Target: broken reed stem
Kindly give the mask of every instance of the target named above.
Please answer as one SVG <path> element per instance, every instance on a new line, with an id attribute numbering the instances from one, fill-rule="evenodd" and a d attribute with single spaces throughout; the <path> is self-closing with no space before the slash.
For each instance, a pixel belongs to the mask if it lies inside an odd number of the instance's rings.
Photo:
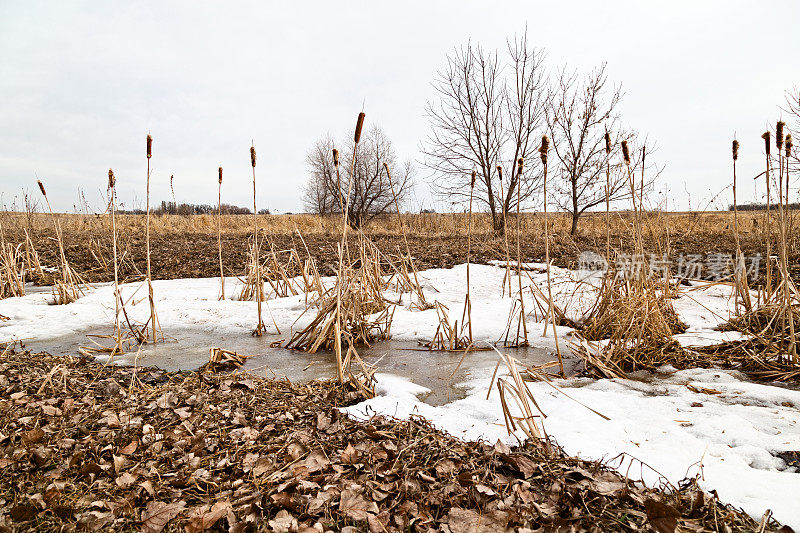
<path id="1" fill-rule="evenodd" d="M 122 338 L 121 334 L 120 315 L 122 305 L 119 284 L 118 252 L 117 243 L 116 212 L 116 198 L 115 177 L 112 169 L 108 170 L 108 188 L 110 192 L 110 206 L 112 226 L 112 240 L 113 254 L 114 276 L 115 308 L 114 338 L 115 342 L 115 346 L 111 354 L 112 359 L 116 351 L 121 351 Z"/>
<path id="2" fill-rule="evenodd" d="M 53 221 L 56 233 L 61 261 L 62 279 L 63 288 L 57 292 L 61 292 L 58 303 L 66 304 L 78 299 L 78 289 L 76 286 L 76 281 L 72 275 L 65 253 L 60 225 L 52 210 L 45 188 L 41 180 L 37 180 L 38 185 L 47 205 L 50 214 Z"/>
<path id="3" fill-rule="evenodd" d="M 253 333 L 254 336 L 262 336 L 266 329 L 262 319 L 262 312 L 263 286 L 260 269 L 257 210 L 256 197 L 256 152 L 254 147 L 251 143 L 250 152 L 253 182 L 253 207 L 254 250 L 253 253 L 254 264 L 253 264 L 256 287 L 256 292 L 258 319 L 257 326 Z"/>
<path id="4" fill-rule="evenodd" d="M 225 300 L 225 283 L 222 252 L 221 233 L 221 188 L 223 176 L 223 169 L 220 165 L 218 169 L 218 214 L 217 219 L 218 241 L 218 248 L 220 272 L 220 283 L 221 291 L 220 300 Z"/>
<path id="5" fill-rule="evenodd" d="M 547 197 L 547 157 L 549 146 L 549 139 L 546 135 L 542 137 L 542 143 L 539 150 L 541 159 L 543 166 L 543 205 L 545 229 L 545 249 L 546 271 L 548 291 L 548 312 L 553 332 L 560 371 L 560 376 L 564 376 L 564 368 L 562 355 L 560 350 L 556 328 L 556 324 L 552 291 L 551 273 L 549 249 L 550 234 L 548 226 Z M 545 324 L 543 336 L 547 333 L 547 320 L 545 320 Z"/>
<path id="6" fill-rule="evenodd" d="M 147 173 L 146 188 L 146 261 L 147 275 L 148 295 L 150 311 L 150 325 L 152 333 L 152 339 L 153 343 L 157 343 L 157 319 L 155 309 L 152 283 L 151 266 L 150 231 L 150 178 L 151 174 L 150 169 L 150 160 L 152 156 L 152 136 L 148 134 L 146 140 Z"/>
<path id="7" fill-rule="evenodd" d="M 524 167 L 524 159 L 519 157 L 517 171 L 517 212 L 516 231 L 517 265 L 518 288 L 520 304 L 520 322 L 522 323 L 523 335 L 523 342 L 517 345 L 525 346 L 529 345 L 527 327 L 525 317 L 525 312 L 521 273 L 521 221 L 520 217 L 521 191 L 521 183 Z M 517 329 L 517 340 L 519 335 L 519 326 Z"/>

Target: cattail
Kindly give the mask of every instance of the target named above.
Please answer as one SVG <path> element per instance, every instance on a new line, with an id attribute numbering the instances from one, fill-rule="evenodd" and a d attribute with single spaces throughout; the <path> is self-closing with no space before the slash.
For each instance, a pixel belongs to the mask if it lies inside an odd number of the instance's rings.
<path id="1" fill-rule="evenodd" d="M 732 145 L 732 153 L 733 159 L 734 161 L 738 160 L 738 156 L 739 144 L 738 140 L 733 140 Z"/>
<path id="2" fill-rule="evenodd" d="M 623 157 L 625 164 L 629 166 L 631 162 L 629 150 L 627 141 L 625 140 L 621 142 L 621 145 Z"/>
<path id="3" fill-rule="evenodd" d="M 338 167 L 339 165 L 339 154 L 338 150 L 334 148 L 332 151 L 333 155 L 334 166 Z"/>
<path id="4" fill-rule="evenodd" d="M 218 178 L 219 184 L 222 184 L 223 168 L 220 166 L 218 169 Z"/>
<path id="5" fill-rule="evenodd" d="M 152 137 L 149 133 L 147 136 L 146 143 L 146 148 L 147 158 L 150 159 L 152 155 L 152 141 L 153 141 Z"/>
<path id="6" fill-rule="evenodd" d="M 251 165 L 254 169 L 256 166 L 256 152 L 254 146 L 251 145 L 250 152 L 251 161 Z"/>
<path id="7" fill-rule="evenodd" d="M 611 137 L 608 131 L 606 129 L 605 136 L 605 148 L 607 155 L 610 154 L 611 150 Z"/>
<path id="8" fill-rule="evenodd" d="M 779 152 L 783 148 L 784 138 L 784 131 L 785 123 L 782 121 L 778 121 L 776 125 L 776 146 Z"/>
<path id="9" fill-rule="evenodd" d="M 474 188 L 476 180 L 476 176 L 477 174 L 475 170 L 472 171 L 471 180 L 471 185 L 470 183 L 471 188 Z"/>
<path id="10" fill-rule="evenodd" d="M 43 184 L 41 180 L 37 180 L 38 185 L 42 194 L 46 197 L 46 192 Z"/>
<path id="11" fill-rule="evenodd" d="M 113 189 L 115 186 L 115 177 L 112 169 L 109 169 L 108 174 L 108 189 Z"/>
<path id="12" fill-rule="evenodd" d="M 517 170 L 518 172 L 518 176 L 521 176 L 523 173 L 524 164 L 524 160 L 523 158 L 519 158 L 517 162 L 518 164 Z"/>
<path id="13" fill-rule="evenodd" d="M 503 176 L 502 167 L 499 165 L 498 164 L 496 168 L 499 175 L 499 178 L 502 182 Z"/>
<path id="14" fill-rule="evenodd" d="M 363 124 L 365 117 L 365 113 L 361 112 L 358 116 L 357 123 L 355 131 L 354 140 L 356 144 L 359 143 L 361 135 Z"/>
<path id="15" fill-rule="evenodd" d="M 542 163 L 545 164 L 547 163 L 547 155 L 549 148 L 549 139 L 545 134 L 542 138 L 541 146 L 539 150 Z"/>
<path id="16" fill-rule="evenodd" d="M 792 138 L 791 134 L 786 135 L 785 146 L 785 155 L 787 158 L 791 157 L 791 151 L 793 146 L 792 142 Z"/>
<path id="17" fill-rule="evenodd" d="M 766 155 L 769 156 L 770 154 L 770 133 L 771 132 L 767 131 L 763 134 L 762 135 L 762 139 L 764 139 L 765 143 L 765 147 Z"/>

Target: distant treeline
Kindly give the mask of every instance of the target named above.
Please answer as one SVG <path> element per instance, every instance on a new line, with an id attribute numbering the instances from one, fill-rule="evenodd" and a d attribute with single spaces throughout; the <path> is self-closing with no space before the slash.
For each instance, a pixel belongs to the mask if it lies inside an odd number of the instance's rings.
<path id="1" fill-rule="evenodd" d="M 194 204 L 170 202 L 162 201 L 160 205 L 152 209 L 151 213 L 155 215 L 162 215 L 166 214 L 175 215 L 184 215 L 217 214 L 217 206 L 205 204 Z M 221 212 L 225 215 L 245 215 L 252 214 L 252 210 L 246 207 L 241 207 L 229 204 L 221 204 Z M 144 214 L 145 210 L 139 208 L 130 210 L 120 210 L 120 213 L 127 214 Z M 270 214 L 270 209 L 261 209 L 258 214 Z"/>
<path id="2" fill-rule="evenodd" d="M 737 208 L 740 211 L 757 211 L 766 210 L 767 206 L 766 203 L 753 203 L 749 204 L 738 205 Z M 788 205 L 788 209 L 800 209 L 800 203 L 795 202 Z M 735 206 L 731 205 L 729 207 L 729 211 L 733 211 Z M 776 208 L 776 204 L 771 204 L 771 208 Z"/>

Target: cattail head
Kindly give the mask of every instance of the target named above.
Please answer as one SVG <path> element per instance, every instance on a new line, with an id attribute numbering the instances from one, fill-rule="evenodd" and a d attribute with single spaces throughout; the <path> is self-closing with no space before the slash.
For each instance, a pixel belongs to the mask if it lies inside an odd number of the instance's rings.
<path id="1" fill-rule="evenodd" d="M 220 166 L 218 169 L 218 180 L 219 184 L 222 184 L 223 174 L 223 168 Z"/>
<path id="2" fill-rule="evenodd" d="M 334 148 L 332 151 L 333 157 L 334 166 L 337 167 L 339 166 L 339 154 L 338 150 Z"/>
<path id="3" fill-rule="evenodd" d="M 539 150 L 542 163 L 545 164 L 547 163 L 547 156 L 549 148 L 549 139 L 545 134 L 542 138 L 541 146 Z"/>
<path id="4" fill-rule="evenodd" d="M 471 180 L 471 185 L 470 183 L 471 188 L 474 188 L 476 180 L 476 176 L 477 174 L 475 170 L 472 171 Z"/>
<path id="5" fill-rule="evenodd" d="M 610 133 L 606 130 L 604 138 L 605 140 L 605 150 L 607 155 L 610 154 L 611 150 L 611 138 Z"/>
<path id="6" fill-rule="evenodd" d="M 520 157 L 517 162 L 517 168 L 518 176 L 520 176 L 523 174 L 524 164 L 524 159 Z"/>
<path id="7" fill-rule="evenodd" d="M 256 166 L 256 152 L 254 146 L 251 145 L 250 151 L 251 165 L 254 169 Z"/>
<path id="8" fill-rule="evenodd" d="M 776 125 L 776 146 L 779 152 L 783 148 L 784 138 L 784 131 L 785 123 L 782 121 L 778 121 Z"/>
<path id="9" fill-rule="evenodd" d="M 785 155 L 787 158 L 791 157 L 791 153 L 793 145 L 792 142 L 792 138 L 791 134 L 786 135 L 785 144 Z"/>
<path id="10" fill-rule="evenodd" d="M 732 157 L 735 162 L 738 158 L 739 143 L 738 140 L 733 140 L 732 145 Z"/>
<path id="11" fill-rule="evenodd" d="M 152 140 L 153 142 L 152 136 L 148 133 L 146 140 L 146 154 L 148 159 L 151 158 L 152 154 Z"/>
<path id="12" fill-rule="evenodd" d="M 628 145 L 627 140 L 622 140 L 621 145 L 624 163 L 629 166 L 631 162 L 629 149 Z"/>
<path id="13" fill-rule="evenodd" d="M 770 154 L 770 133 L 771 132 L 767 131 L 763 134 L 762 135 L 762 139 L 764 139 L 765 143 L 765 147 L 766 155 L 769 156 Z"/>
<path id="14" fill-rule="evenodd" d="M 503 176 L 502 167 L 499 165 L 497 165 L 496 168 L 497 171 L 499 176 L 499 178 L 502 182 Z"/>
<path id="15" fill-rule="evenodd" d="M 365 112 L 360 112 L 358 116 L 357 123 L 355 131 L 354 140 L 356 144 L 359 143 L 365 117 Z"/>
<path id="16" fill-rule="evenodd" d="M 42 194 L 46 197 L 46 191 L 43 184 L 41 180 L 37 180 L 38 185 Z"/>
<path id="17" fill-rule="evenodd" d="M 113 189 L 115 186 L 115 177 L 112 169 L 109 169 L 108 174 L 108 189 Z"/>

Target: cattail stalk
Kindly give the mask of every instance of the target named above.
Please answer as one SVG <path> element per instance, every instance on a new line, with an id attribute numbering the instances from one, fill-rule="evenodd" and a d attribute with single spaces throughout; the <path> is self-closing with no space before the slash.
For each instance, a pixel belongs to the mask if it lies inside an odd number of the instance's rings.
<path id="1" fill-rule="evenodd" d="M 473 342 L 473 335 L 471 317 L 471 299 L 470 288 L 471 284 L 470 277 L 471 245 L 472 215 L 474 190 L 477 172 L 473 170 L 471 175 L 469 209 L 467 235 L 467 254 L 466 277 L 466 294 L 464 310 L 462 313 L 462 325 L 465 321 L 464 313 L 466 316 L 466 321 L 468 325 L 468 331 L 470 346 Z"/>
<path id="2" fill-rule="evenodd" d="M 150 160 L 152 156 L 152 136 L 148 133 L 146 140 L 147 173 L 146 186 L 146 262 L 147 274 L 148 296 L 150 311 L 150 326 L 152 334 L 152 342 L 157 344 L 157 320 L 155 308 L 152 282 L 151 263 L 150 234 L 150 179 L 151 175 L 150 166 Z"/>
<path id="3" fill-rule="evenodd" d="M 342 356 L 341 336 L 342 326 L 341 298 L 342 294 L 342 285 L 344 281 L 344 253 L 346 248 L 348 251 L 348 269 L 349 267 L 349 249 L 347 246 L 347 236 L 349 209 L 353 183 L 355 179 L 355 169 L 358 147 L 365 118 L 365 112 L 360 112 L 358 116 L 354 137 L 354 142 L 350 176 L 347 195 L 344 205 L 343 214 L 343 220 L 342 239 L 338 249 L 339 261 L 336 285 L 337 289 L 336 312 L 336 319 L 334 327 L 335 339 L 334 346 L 337 362 L 337 376 L 340 384 L 344 384 L 344 362 Z"/>
<path id="4" fill-rule="evenodd" d="M 766 208 L 764 228 L 766 242 L 767 260 L 766 286 L 765 293 L 765 301 L 767 301 L 772 293 L 772 271 L 771 242 L 772 238 L 770 209 L 771 205 L 770 192 L 771 187 L 770 184 L 770 132 L 768 131 L 761 135 L 765 142 L 765 152 L 766 168 L 765 173 L 766 195 Z"/>
<path id="5" fill-rule="evenodd" d="M 254 236 L 253 263 L 254 278 L 256 286 L 256 292 L 258 319 L 258 324 L 252 335 L 261 337 L 266 329 L 262 319 L 262 298 L 263 284 L 261 276 L 259 250 L 260 246 L 257 214 L 256 191 L 256 152 L 254 146 L 251 144 L 250 153 L 253 181 L 253 216 Z"/>
<path id="6" fill-rule="evenodd" d="M 789 280 L 788 273 L 788 254 L 785 250 L 784 255 L 786 262 L 784 267 L 786 270 L 786 279 L 784 282 L 786 292 L 785 297 L 787 308 L 787 317 L 789 322 L 790 338 L 789 354 L 794 364 L 798 364 L 800 361 L 797 351 L 797 344 L 796 333 L 794 325 L 794 311 L 788 291 Z M 785 166 L 786 180 L 786 214 L 787 220 L 790 215 L 789 208 L 789 183 L 790 179 L 789 172 L 790 167 L 789 164 L 793 146 L 792 141 L 792 137 L 790 134 L 786 136 L 785 147 L 785 156 L 786 162 Z M 788 220 L 784 228 L 784 247 L 785 249 L 789 233 Z"/>
<path id="7" fill-rule="evenodd" d="M 741 299 L 746 311 L 750 312 L 752 308 L 752 304 L 750 298 L 750 293 L 747 281 L 744 257 L 741 250 L 740 243 L 740 238 L 738 226 L 737 178 L 736 165 L 738 158 L 739 144 L 738 140 L 733 140 L 732 145 L 733 173 L 733 195 L 734 217 L 734 227 L 736 246 L 736 265 L 735 269 L 736 291 L 736 298 L 735 305 L 738 313 L 739 301 Z"/>
<path id="8" fill-rule="evenodd" d="M 549 139 L 546 135 L 542 137 L 541 146 L 539 150 L 541 159 L 543 166 L 543 205 L 545 229 L 545 251 L 546 271 L 548 291 L 548 313 L 550 317 L 560 371 L 560 375 L 564 376 L 564 372 L 563 359 L 560 350 L 557 332 L 552 292 L 551 272 L 549 248 L 550 234 L 548 222 L 547 199 L 547 178 Z M 544 335 L 547 330 L 547 321 L 545 321 Z"/>
<path id="9" fill-rule="evenodd" d="M 110 193 L 110 206 L 112 225 L 112 239 L 113 253 L 114 275 L 115 309 L 115 319 L 114 330 L 115 346 L 112 352 L 112 357 L 118 350 L 121 351 L 121 346 L 122 340 L 121 336 L 120 315 L 122 304 L 119 286 L 118 265 L 117 235 L 116 222 L 116 205 L 117 201 L 116 197 L 115 178 L 112 168 L 108 170 L 108 189 Z"/>
<path id="10" fill-rule="evenodd" d="M 611 143 L 611 137 L 607 129 L 604 138 L 605 142 L 606 160 L 606 181 L 605 192 L 606 214 L 606 235 L 607 239 L 606 256 L 606 261 L 610 262 L 611 258 L 610 249 L 610 191 L 611 187 L 610 176 L 610 156 L 612 144 Z"/>
<path id="11" fill-rule="evenodd" d="M 517 169 L 517 221 L 516 225 L 517 271 L 519 297 L 521 310 L 520 319 L 522 326 L 524 339 L 520 345 L 525 346 L 529 345 L 527 327 L 525 317 L 525 312 L 521 273 L 521 225 L 520 211 L 521 199 L 521 184 L 524 167 L 524 159 L 519 157 Z M 516 335 L 519 336 L 519 327 Z"/>
<path id="12" fill-rule="evenodd" d="M 223 179 L 223 169 L 220 165 L 218 169 L 218 214 L 217 218 L 218 234 L 218 248 L 220 272 L 220 281 L 221 291 L 220 300 L 225 300 L 225 279 L 224 275 L 222 251 L 221 234 L 221 219 L 222 215 L 221 210 L 221 187 Z"/>
<path id="13" fill-rule="evenodd" d="M 510 263 L 510 254 L 507 233 L 508 233 L 507 222 L 506 194 L 503 189 L 503 173 L 501 165 L 497 165 L 496 169 L 499 177 L 502 207 L 503 230 L 504 244 L 506 259 L 506 270 L 502 288 L 502 294 L 505 295 L 506 281 L 508 282 L 509 297 L 511 296 L 512 290 L 511 272 Z M 509 184 L 509 189 L 510 191 L 511 184 Z"/>

